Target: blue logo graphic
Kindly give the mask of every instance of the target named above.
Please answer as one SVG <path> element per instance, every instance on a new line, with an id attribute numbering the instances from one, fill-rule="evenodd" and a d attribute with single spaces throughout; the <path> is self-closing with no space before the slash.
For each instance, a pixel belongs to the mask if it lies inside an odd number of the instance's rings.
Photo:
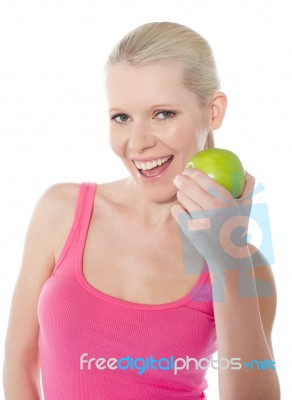
<path id="1" fill-rule="evenodd" d="M 256 360 L 252 360 L 250 363 L 246 362 L 242 365 L 245 367 L 249 369 L 267 370 L 270 369 L 275 370 L 275 362 L 272 360 L 261 360 L 263 361 Z"/>
<path id="2" fill-rule="evenodd" d="M 274 263 L 274 258 L 268 210 L 266 203 L 251 204 L 252 195 L 231 204 L 226 203 L 226 207 L 207 210 L 200 210 L 189 213 L 186 212 L 179 214 L 179 222 L 184 263 L 184 269 L 187 274 L 200 274 L 206 261 L 212 276 L 212 283 L 213 301 L 224 301 L 224 275 L 226 270 L 239 269 L 239 288 L 241 297 L 270 297 L 273 293 L 271 285 L 267 282 L 255 279 L 256 291 L 248 273 L 249 268 L 253 268 Z M 216 193 L 214 188 L 210 188 L 209 193 L 222 199 L 222 195 Z M 258 193 L 263 190 L 263 185 L 258 185 L 254 190 L 253 194 Z M 207 301 L 203 296 L 198 298 L 194 297 L 193 301 Z M 247 245 L 255 239 L 258 239 L 255 247 Z"/>

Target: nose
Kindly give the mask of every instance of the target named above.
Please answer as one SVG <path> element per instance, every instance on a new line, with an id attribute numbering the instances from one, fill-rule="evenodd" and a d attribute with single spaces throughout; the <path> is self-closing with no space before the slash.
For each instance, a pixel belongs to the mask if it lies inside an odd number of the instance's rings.
<path id="1" fill-rule="evenodd" d="M 129 148 L 134 152 L 138 152 L 137 153 L 141 152 L 146 149 L 155 146 L 156 142 L 155 136 L 153 134 L 149 125 L 146 123 L 142 121 L 135 121 L 132 125 L 132 127 L 130 137 L 128 143 Z"/>

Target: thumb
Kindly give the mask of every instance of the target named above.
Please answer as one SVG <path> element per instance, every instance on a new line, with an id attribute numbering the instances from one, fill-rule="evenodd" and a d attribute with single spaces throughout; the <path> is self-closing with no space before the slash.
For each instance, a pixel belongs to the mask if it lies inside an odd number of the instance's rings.
<path id="1" fill-rule="evenodd" d="M 188 214 L 186 210 L 180 205 L 179 204 L 175 204 L 175 205 L 171 207 L 171 213 L 173 217 L 179 225 L 179 215 L 182 214 Z"/>

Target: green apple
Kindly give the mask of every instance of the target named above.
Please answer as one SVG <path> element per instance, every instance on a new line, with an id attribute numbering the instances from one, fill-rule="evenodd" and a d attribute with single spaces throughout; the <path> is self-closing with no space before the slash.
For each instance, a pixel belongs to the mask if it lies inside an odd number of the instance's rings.
<path id="1" fill-rule="evenodd" d="M 214 148 L 203 150 L 195 154 L 185 168 L 197 168 L 212 178 L 218 183 L 224 187 L 236 198 L 240 197 L 245 187 L 245 172 L 241 162 L 237 155 L 227 149 Z"/>

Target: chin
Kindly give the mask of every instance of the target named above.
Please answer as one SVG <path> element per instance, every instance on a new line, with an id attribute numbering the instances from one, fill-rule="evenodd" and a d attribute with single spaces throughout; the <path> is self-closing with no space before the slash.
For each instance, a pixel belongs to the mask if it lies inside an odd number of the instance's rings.
<path id="1" fill-rule="evenodd" d="M 179 169 L 175 162 L 175 157 L 171 156 L 168 161 L 164 164 L 163 168 L 160 167 L 145 171 L 138 167 L 134 162 L 127 160 L 123 160 L 123 162 L 130 174 L 134 184 L 139 188 L 139 192 L 143 194 L 147 199 L 160 203 L 168 203 L 176 200 L 177 189 L 173 183 L 174 177 L 182 172 L 183 168 Z"/>
<path id="2" fill-rule="evenodd" d="M 177 201 L 177 189 L 172 182 L 167 183 L 169 184 L 160 185 L 162 186 L 150 187 L 141 187 L 145 199 L 156 203 L 165 204 Z"/>

